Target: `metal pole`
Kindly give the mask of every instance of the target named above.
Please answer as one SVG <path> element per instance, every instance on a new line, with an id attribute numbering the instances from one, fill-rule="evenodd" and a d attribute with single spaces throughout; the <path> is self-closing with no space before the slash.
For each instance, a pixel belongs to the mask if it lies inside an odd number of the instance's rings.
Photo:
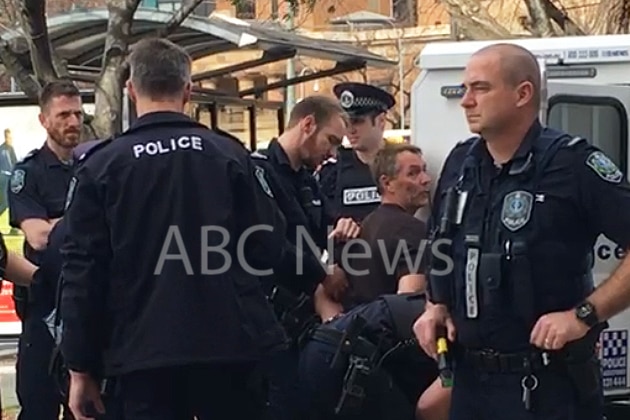
<path id="1" fill-rule="evenodd" d="M 399 78 L 399 101 L 400 123 L 400 129 L 404 130 L 405 126 L 405 122 L 404 87 L 404 73 L 403 52 L 402 47 L 403 49 L 402 35 L 398 37 L 398 56 L 399 64 L 398 62 Z"/>
<path id="2" fill-rule="evenodd" d="M 286 118 L 288 122 L 291 111 L 295 104 L 295 86 L 291 85 L 286 87 L 286 99 L 285 104 Z M 295 78 L 295 63 L 293 58 L 287 60 L 286 76 L 287 80 L 290 79 Z M 294 25 L 294 8 L 289 6 L 288 17 L 288 22 L 287 29 L 291 31 Z"/>

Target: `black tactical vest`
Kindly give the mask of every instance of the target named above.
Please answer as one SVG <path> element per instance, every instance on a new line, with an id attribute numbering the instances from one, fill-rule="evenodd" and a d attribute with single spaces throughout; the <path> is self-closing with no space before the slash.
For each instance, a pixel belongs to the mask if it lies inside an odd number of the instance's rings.
<path id="1" fill-rule="evenodd" d="M 335 214 L 339 217 L 351 217 L 357 221 L 361 221 L 370 213 L 379 206 L 381 199 L 376 187 L 376 183 L 372 176 L 369 166 L 360 161 L 351 149 L 344 149 L 340 148 L 337 156 L 335 200 L 334 199 Z"/>
<path id="2" fill-rule="evenodd" d="M 542 206 L 546 197 L 538 189 L 547 165 L 560 148 L 570 146 L 581 140 L 550 129 L 544 129 L 534 141 L 527 158 L 518 164 L 513 164 L 500 183 L 493 184 L 488 191 L 482 191 L 480 161 L 472 152 L 480 140 L 473 140 L 462 166 L 457 187 L 466 198 L 462 219 L 453 242 L 453 258 L 455 263 L 453 299 L 454 315 L 458 319 L 464 346 L 469 336 L 487 337 L 492 335 L 498 324 L 514 326 L 514 328 L 504 328 L 500 341 L 504 343 L 528 342 L 529 332 L 540 315 L 550 312 L 570 309 L 590 292 L 590 254 L 593 248 L 577 225 L 573 237 L 558 238 L 545 233 L 549 226 Z M 532 267 L 544 268 L 544 276 L 532 276 Z"/>

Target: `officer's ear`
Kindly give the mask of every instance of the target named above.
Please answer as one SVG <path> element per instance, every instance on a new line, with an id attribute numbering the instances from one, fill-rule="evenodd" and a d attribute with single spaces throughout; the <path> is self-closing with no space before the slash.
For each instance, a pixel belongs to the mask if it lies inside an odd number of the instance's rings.
<path id="1" fill-rule="evenodd" d="M 517 98 L 516 106 L 520 108 L 525 106 L 529 104 L 532 100 L 534 95 L 534 88 L 533 84 L 529 81 L 522 81 L 518 86 L 516 90 Z"/>
<path id="2" fill-rule="evenodd" d="M 187 82 L 185 86 L 184 85 L 183 100 L 183 104 L 186 105 L 190 100 L 192 92 L 192 82 Z"/>
<path id="3" fill-rule="evenodd" d="M 132 83 L 130 79 L 129 78 L 126 82 L 126 87 L 128 94 L 128 95 L 132 102 L 136 103 L 137 99 L 137 96 L 134 88 Z"/>
<path id="4" fill-rule="evenodd" d="M 315 119 L 313 115 L 308 115 L 301 120 L 300 125 L 301 131 L 308 137 L 315 133 L 317 129 L 317 125 Z"/>

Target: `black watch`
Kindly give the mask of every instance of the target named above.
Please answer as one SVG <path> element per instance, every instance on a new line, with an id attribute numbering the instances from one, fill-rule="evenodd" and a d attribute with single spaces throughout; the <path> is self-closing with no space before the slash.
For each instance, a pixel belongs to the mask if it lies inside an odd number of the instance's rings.
<path id="1" fill-rule="evenodd" d="M 588 301 L 584 301 L 575 307 L 575 313 L 577 318 L 590 328 L 593 327 L 599 323 L 598 317 L 596 313 L 595 307 Z"/>

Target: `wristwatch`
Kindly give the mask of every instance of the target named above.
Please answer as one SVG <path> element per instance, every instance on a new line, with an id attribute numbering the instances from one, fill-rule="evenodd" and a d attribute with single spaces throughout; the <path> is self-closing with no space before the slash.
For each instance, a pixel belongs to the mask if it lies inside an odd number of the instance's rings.
<path id="1" fill-rule="evenodd" d="M 575 313 L 577 318 L 586 325 L 590 328 L 594 327 L 599 322 L 595 307 L 588 301 L 584 301 L 575 307 Z"/>

